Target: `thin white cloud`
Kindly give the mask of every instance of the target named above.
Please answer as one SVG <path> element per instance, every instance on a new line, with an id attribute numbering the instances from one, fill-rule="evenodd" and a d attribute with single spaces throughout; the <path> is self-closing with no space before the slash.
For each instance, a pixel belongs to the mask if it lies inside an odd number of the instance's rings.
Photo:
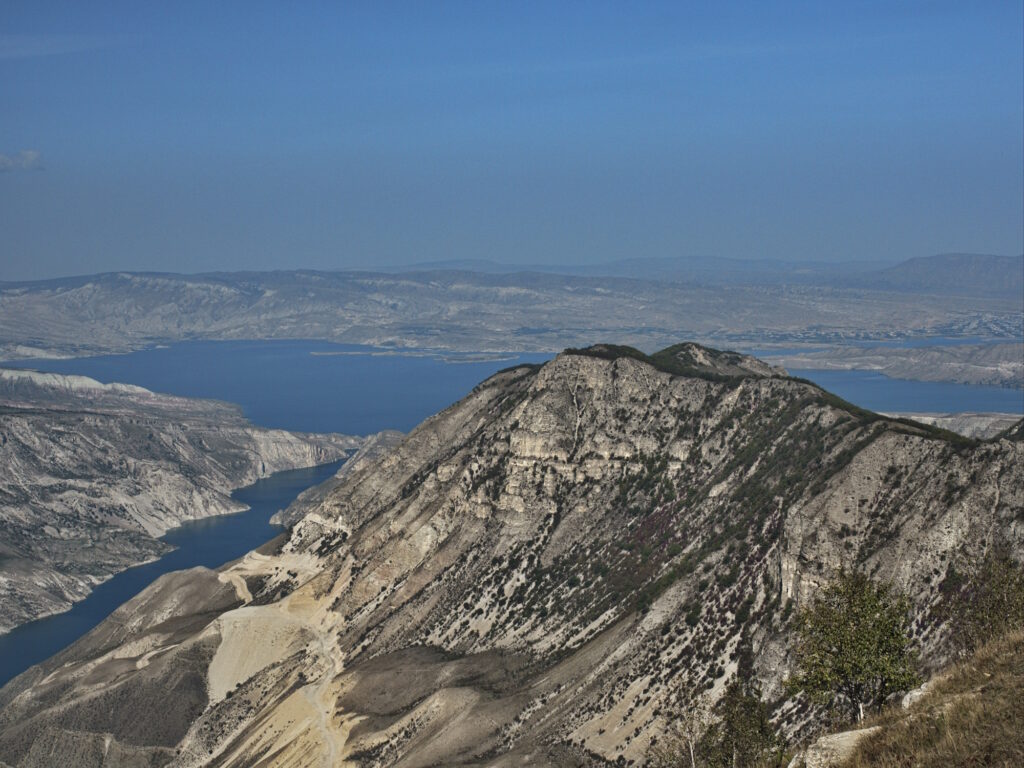
<path id="1" fill-rule="evenodd" d="M 0 153 L 0 172 L 5 172 L 23 170 L 41 170 L 43 167 L 41 153 L 36 150 L 26 149 L 10 155 Z"/>

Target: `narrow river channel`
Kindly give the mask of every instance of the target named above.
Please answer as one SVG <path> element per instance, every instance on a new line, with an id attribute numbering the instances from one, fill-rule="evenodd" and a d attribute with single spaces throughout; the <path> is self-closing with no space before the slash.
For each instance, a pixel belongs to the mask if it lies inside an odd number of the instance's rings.
<path id="1" fill-rule="evenodd" d="M 69 611 L 22 625 L 0 637 L 0 685 L 73 643 L 100 623 L 118 607 L 141 591 L 158 577 L 168 572 L 200 566 L 215 568 L 240 557 L 276 536 L 282 529 L 268 522 L 274 513 L 286 507 L 305 489 L 323 482 L 336 472 L 341 461 L 316 467 L 280 472 L 235 491 L 231 497 L 249 506 L 246 511 L 189 522 L 168 532 L 162 539 L 176 548 L 156 561 L 125 570 L 100 585 L 85 599 L 75 604 Z"/>

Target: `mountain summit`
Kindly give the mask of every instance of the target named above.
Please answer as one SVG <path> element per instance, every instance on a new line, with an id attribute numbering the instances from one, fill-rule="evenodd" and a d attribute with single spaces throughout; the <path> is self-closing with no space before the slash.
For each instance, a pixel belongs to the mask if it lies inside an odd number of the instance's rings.
<path id="1" fill-rule="evenodd" d="M 255 766 L 603 765 L 642 760 L 650 744 L 664 734 L 676 699 L 687 689 L 719 696 L 733 676 L 757 679 L 768 700 L 778 700 L 790 666 L 791 616 L 840 565 L 899 586 L 913 600 L 914 629 L 925 663 L 939 664 L 947 652 L 940 585 L 950 569 L 978 555 L 996 535 L 1022 551 L 1020 519 L 1024 511 L 1024 443 L 1007 439 L 981 443 L 867 412 L 749 357 L 684 343 L 649 356 L 628 347 L 599 346 L 567 351 L 543 366 L 521 366 L 497 373 L 460 402 L 426 421 L 394 447 L 368 456 L 287 518 L 299 520 L 277 548 L 251 554 L 218 574 L 200 569 L 164 577 L 77 644 L 0 690 L 0 753 L 11 766 L 73 765 Z M 789 730 L 808 727 L 808 712 L 785 705 L 775 713 Z"/>

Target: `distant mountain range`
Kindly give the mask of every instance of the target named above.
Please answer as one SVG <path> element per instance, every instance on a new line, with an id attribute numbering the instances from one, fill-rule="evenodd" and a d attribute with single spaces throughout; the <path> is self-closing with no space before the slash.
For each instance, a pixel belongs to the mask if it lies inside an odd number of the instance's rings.
<path id="1" fill-rule="evenodd" d="M 188 339 L 309 339 L 388 346 L 471 351 L 554 351 L 604 340 L 651 350 L 685 337 L 725 346 L 884 340 L 914 336 L 963 336 L 1018 340 L 1022 335 L 1021 259 L 973 256 L 941 258 L 859 273 L 852 266 L 732 261 L 696 263 L 649 259 L 579 269 L 593 274 L 561 274 L 552 266 L 544 272 L 507 271 L 496 265 L 490 272 L 434 268 L 393 273 L 293 271 L 181 274 L 121 272 L 34 282 L 0 283 L 0 359 L 121 352 Z"/>
<path id="2" fill-rule="evenodd" d="M 532 272 L 593 277 L 612 277 L 645 280 L 669 280 L 709 285 L 779 285 L 786 284 L 817 285 L 849 275 L 858 275 L 890 266 L 884 262 L 841 263 L 700 257 L 682 258 L 658 257 L 625 259 L 586 265 L 503 264 L 484 260 L 462 260 L 431 262 L 416 264 L 395 271 L 426 270 L 461 270 L 494 274 Z"/>
<path id="3" fill-rule="evenodd" d="M 422 263 L 395 271 L 426 270 L 461 270 L 497 274 L 523 271 L 596 277 L 618 277 L 648 280 L 669 280 L 710 285 L 797 285 L 862 288 L 881 290 L 963 295 L 1019 297 L 1024 289 L 1024 256 L 1004 256 L 977 254 L 943 254 L 935 256 L 918 257 L 896 264 L 879 261 L 840 262 L 698 257 L 625 259 L 590 265 L 503 264 L 484 260 L 460 260 Z"/>
<path id="4" fill-rule="evenodd" d="M 1024 294 L 1024 256 L 1013 257 L 972 254 L 945 254 L 936 256 L 914 258 L 891 267 L 862 275 L 861 284 L 865 287 L 899 291 L 946 293 L 957 295 L 1002 296 L 1021 298 Z"/>

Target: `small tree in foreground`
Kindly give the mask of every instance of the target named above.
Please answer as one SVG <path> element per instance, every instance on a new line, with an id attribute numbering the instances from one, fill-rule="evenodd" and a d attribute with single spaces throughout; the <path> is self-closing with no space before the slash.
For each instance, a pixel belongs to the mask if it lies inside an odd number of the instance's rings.
<path id="1" fill-rule="evenodd" d="M 697 749 L 699 741 L 712 722 L 710 707 L 706 695 L 701 693 L 688 696 L 679 710 L 673 717 L 671 724 L 660 743 L 652 747 L 647 756 L 647 765 L 651 768 L 696 768 L 703 763 L 698 760 Z"/>
<path id="2" fill-rule="evenodd" d="M 759 687 L 750 680 L 743 681 L 733 678 L 726 687 L 722 697 L 716 704 L 713 711 L 720 717 L 706 732 L 700 746 L 710 768 L 773 768 L 782 765 L 783 741 L 770 718 L 770 706 L 762 700 Z"/>
<path id="3" fill-rule="evenodd" d="M 859 721 L 863 719 L 865 707 L 879 708 L 890 695 L 913 687 L 918 680 L 909 632 L 909 601 L 886 585 L 875 583 L 861 573 L 840 571 L 835 578 L 798 617 L 795 652 L 797 672 L 789 682 L 791 690 L 807 692 L 814 700 L 841 708 Z"/>
<path id="4" fill-rule="evenodd" d="M 726 687 L 721 698 L 711 707 L 706 693 L 688 697 L 662 739 L 648 751 L 645 764 L 651 768 L 774 768 L 782 764 L 783 742 L 770 718 L 770 706 L 761 699 L 757 685 L 733 678 Z"/>

